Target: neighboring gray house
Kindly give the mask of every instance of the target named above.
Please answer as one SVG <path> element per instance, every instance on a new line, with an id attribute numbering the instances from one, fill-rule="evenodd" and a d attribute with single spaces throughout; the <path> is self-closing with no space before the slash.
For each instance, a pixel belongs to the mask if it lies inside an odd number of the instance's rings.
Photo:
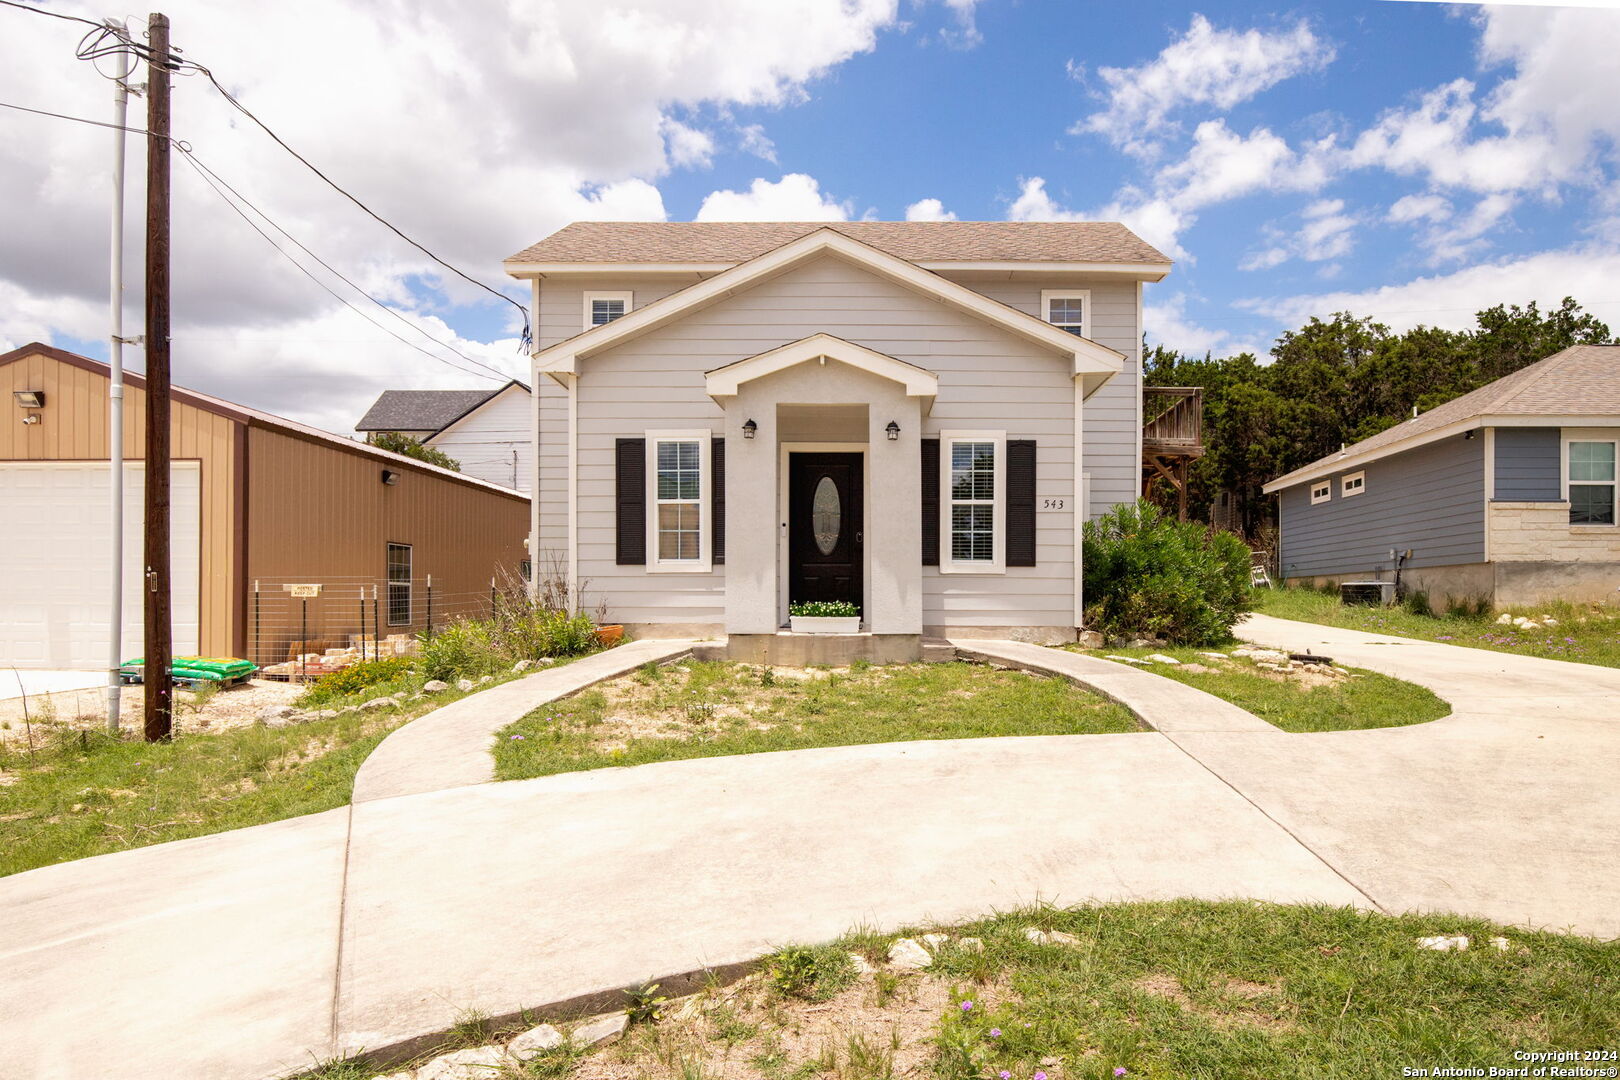
<path id="1" fill-rule="evenodd" d="M 1550 600 L 1620 600 L 1620 529 L 1617 525 L 1617 453 L 1620 449 L 1620 346 L 1574 346 L 1269 483 L 1264 490 L 1279 495 L 1281 577 L 1292 583 L 1315 583 L 1392 578 L 1400 554 L 1411 551 L 1402 568 L 1402 585 L 1428 592 L 1432 603 L 1484 598 L 1501 607 Z"/>
<path id="2" fill-rule="evenodd" d="M 887 638 L 885 655 L 914 654 L 920 634 L 948 633 L 1072 641 L 1081 622 L 1079 523 L 1137 495 L 1141 454 L 1141 286 L 1168 273 L 1170 260 L 1116 223 L 576 223 L 507 260 L 508 273 L 532 281 L 539 328 L 534 363 L 537 452 L 532 550 L 538 567 L 640 634 L 729 634 L 735 654 L 759 653 L 787 623 L 789 601 L 846 598 L 860 607 L 866 632 Z"/>
<path id="3" fill-rule="evenodd" d="M 463 473 L 529 494 L 532 485 L 534 443 L 530 433 L 532 410 L 530 388 L 515 379 L 494 390 L 385 390 L 355 427 L 357 431 L 367 436 L 387 431 L 408 436 L 449 455 L 459 463 Z"/>

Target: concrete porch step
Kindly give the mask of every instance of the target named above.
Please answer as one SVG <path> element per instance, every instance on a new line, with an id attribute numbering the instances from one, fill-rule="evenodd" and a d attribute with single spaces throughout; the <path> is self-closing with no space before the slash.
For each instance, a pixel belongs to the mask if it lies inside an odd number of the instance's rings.
<path id="1" fill-rule="evenodd" d="M 921 642 L 921 660 L 926 663 L 943 663 L 957 660 L 957 649 L 945 638 L 924 637 Z"/>

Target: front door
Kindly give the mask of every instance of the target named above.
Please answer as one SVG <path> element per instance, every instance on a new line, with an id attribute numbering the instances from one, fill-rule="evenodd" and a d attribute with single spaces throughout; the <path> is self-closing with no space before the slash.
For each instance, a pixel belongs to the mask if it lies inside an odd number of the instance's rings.
<path id="1" fill-rule="evenodd" d="M 842 600 L 861 606 L 863 589 L 863 457 L 862 453 L 810 452 L 789 454 L 789 596 L 790 602 Z"/>

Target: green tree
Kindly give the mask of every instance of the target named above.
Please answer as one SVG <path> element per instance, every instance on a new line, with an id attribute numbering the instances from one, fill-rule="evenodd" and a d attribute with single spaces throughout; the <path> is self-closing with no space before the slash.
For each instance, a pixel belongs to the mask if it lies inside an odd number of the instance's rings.
<path id="1" fill-rule="evenodd" d="M 368 437 L 367 442 L 379 448 L 414 458 L 436 466 L 454 471 L 461 471 L 461 466 L 459 462 L 438 449 L 427 446 L 417 439 L 397 432 L 373 432 Z"/>

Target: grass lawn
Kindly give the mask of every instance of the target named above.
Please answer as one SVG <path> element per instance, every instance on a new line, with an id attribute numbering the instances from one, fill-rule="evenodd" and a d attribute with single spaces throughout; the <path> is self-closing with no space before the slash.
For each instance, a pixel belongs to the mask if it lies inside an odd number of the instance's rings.
<path id="1" fill-rule="evenodd" d="M 580 770 L 691 758 L 883 742 L 1018 735 L 1080 734 L 1139 731 L 1140 725 L 1128 710 L 1066 682 L 961 662 L 873 667 L 859 663 L 846 670 L 765 668 L 733 663 L 690 661 L 667 667 L 647 665 L 631 675 L 537 710 L 501 732 L 494 747 L 499 779 L 516 779 Z"/>
<path id="2" fill-rule="evenodd" d="M 1557 626 L 1524 630 L 1495 622 L 1496 615 L 1482 616 L 1413 614 L 1402 608 L 1381 608 L 1342 604 L 1336 596 L 1305 588 L 1256 589 L 1256 611 L 1276 617 L 1518 654 L 1620 668 L 1620 609 L 1590 605 L 1551 604 L 1535 608 L 1512 608 L 1510 614 L 1532 616 L 1552 615 L 1559 622 Z"/>
<path id="3" fill-rule="evenodd" d="M 1425 687 L 1377 673 L 1351 668 L 1351 676 L 1334 679 L 1306 667 L 1285 673 L 1268 671 L 1239 656 L 1221 662 L 1203 656 L 1204 652 L 1230 652 L 1226 650 L 1127 648 L 1097 652 L 1142 658 L 1152 654 L 1168 655 L 1182 662 L 1179 666 L 1157 663 L 1142 669 L 1195 687 L 1245 709 L 1287 732 L 1337 731 L 1402 726 L 1435 720 L 1450 714 L 1450 706 Z"/>
<path id="4" fill-rule="evenodd" d="M 1443 915 L 1386 916 L 1339 908 L 1230 902 L 1173 901 L 1023 910 L 952 928 L 926 971 L 904 971 L 884 963 L 895 933 L 856 932 L 832 946 L 783 948 L 745 979 L 662 1005 L 660 1018 L 634 1023 L 622 1041 L 590 1052 L 563 1046 L 491 1076 L 589 1080 L 655 1077 L 673 1080 L 997 1080 L 1113 1080 L 1118 1076 L 1156 1080 L 1355 1080 L 1402 1076 L 1402 1069 L 1514 1067 L 1514 1051 L 1614 1050 L 1620 1023 L 1620 945 L 1565 935 L 1516 931 L 1473 919 Z M 497 1041 L 523 1025 L 500 1030 L 469 1018 L 440 1049 Z M 1444 934 L 1471 937 L 1467 951 L 1437 952 L 1416 948 L 1417 937 Z M 347 1061 L 312 1074 L 327 1080 L 356 1080 L 381 1071 Z M 1058 931 L 1070 938 L 1033 942 L 1029 930 Z M 850 953 L 862 954 L 874 970 L 858 975 Z M 1509 942 L 1504 952 L 1487 944 L 1498 935 Z"/>
<path id="5" fill-rule="evenodd" d="M 463 696 L 453 690 L 392 709 L 361 712 L 279 728 L 252 725 L 212 734 L 181 734 L 168 744 L 147 744 L 134 731 L 116 740 L 99 731 L 58 731 L 32 756 L 13 746 L 0 763 L 0 876 L 77 858 L 266 823 L 347 805 L 360 764 L 387 733 L 410 719 Z M 320 708 L 338 708 L 417 686 L 413 676 L 321 702 Z"/>

